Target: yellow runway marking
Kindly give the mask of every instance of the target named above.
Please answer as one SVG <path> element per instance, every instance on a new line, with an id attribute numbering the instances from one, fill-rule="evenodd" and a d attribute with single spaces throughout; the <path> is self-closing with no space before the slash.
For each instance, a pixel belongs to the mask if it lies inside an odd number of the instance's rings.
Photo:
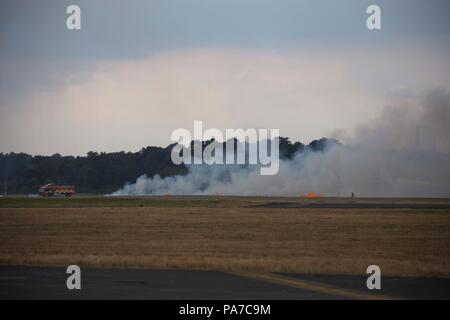
<path id="1" fill-rule="evenodd" d="M 344 289 L 325 284 L 315 282 L 307 280 L 294 279 L 286 276 L 270 273 L 240 271 L 227 272 L 229 273 L 238 276 L 250 278 L 271 283 L 302 289 L 310 291 L 352 299 L 365 300 L 392 300 L 396 298 L 384 295 L 374 295 L 347 289 Z"/>

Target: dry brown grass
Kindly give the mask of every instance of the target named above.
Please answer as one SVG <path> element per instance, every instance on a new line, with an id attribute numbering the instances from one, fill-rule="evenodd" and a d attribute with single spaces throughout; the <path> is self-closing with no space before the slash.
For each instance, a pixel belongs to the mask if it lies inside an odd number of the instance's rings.
<path id="1" fill-rule="evenodd" d="M 369 264 L 379 264 L 384 274 L 411 276 L 450 276 L 450 213 L 446 210 L 380 209 L 280 209 L 258 208 L 236 205 L 236 200 L 231 199 L 213 207 L 128 207 L 54 208 L 0 208 L 0 264 L 17 265 L 59 265 L 78 264 L 83 266 L 167 268 L 270 271 L 310 273 L 362 274 Z M 264 200 L 252 199 L 253 204 Z"/>

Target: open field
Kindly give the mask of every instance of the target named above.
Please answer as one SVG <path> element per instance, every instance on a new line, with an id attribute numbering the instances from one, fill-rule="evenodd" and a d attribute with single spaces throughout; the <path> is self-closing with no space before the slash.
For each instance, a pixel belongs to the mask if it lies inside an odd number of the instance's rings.
<path id="1" fill-rule="evenodd" d="M 450 199 L 371 199 L 319 198 L 315 199 L 250 197 L 140 197 L 138 198 L 83 197 L 68 199 L 48 199 L 13 197 L 0 198 L 0 265 L 62 265 L 75 264 L 99 267 L 132 267 L 219 270 L 241 270 L 325 274 L 363 274 L 368 265 L 378 264 L 385 275 L 450 277 Z M 392 208 L 388 206 L 375 207 L 369 204 L 398 204 Z"/>
<path id="2" fill-rule="evenodd" d="M 299 197 L 295 198 L 291 197 L 257 197 L 245 196 L 241 197 L 235 196 L 164 196 L 130 197 L 93 196 L 78 195 L 70 198 L 59 197 L 49 198 L 17 196 L 0 197 L 0 208 L 70 208 L 93 207 L 200 207 L 236 207 L 251 206 L 270 207 L 276 204 L 281 206 L 288 205 L 335 204 L 358 204 L 362 205 L 381 204 L 388 204 L 397 205 L 401 204 L 410 205 L 427 205 L 432 206 L 439 205 L 444 206 L 450 209 L 450 199 L 442 198 L 345 198 L 327 197 L 309 198 Z"/>

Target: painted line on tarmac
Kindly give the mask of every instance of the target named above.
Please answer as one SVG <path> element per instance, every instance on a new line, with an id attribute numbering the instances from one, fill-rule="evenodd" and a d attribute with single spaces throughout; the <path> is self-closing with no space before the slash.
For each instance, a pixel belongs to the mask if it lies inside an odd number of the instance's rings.
<path id="1" fill-rule="evenodd" d="M 359 300 L 396 300 L 397 298 L 391 296 L 376 294 L 369 294 L 352 290 L 346 289 L 307 280 L 296 279 L 281 275 L 270 273 L 258 272 L 236 271 L 228 271 L 227 273 L 237 276 L 245 277 L 270 283 L 282 285 L 305 290 L 330 295 Z"/>

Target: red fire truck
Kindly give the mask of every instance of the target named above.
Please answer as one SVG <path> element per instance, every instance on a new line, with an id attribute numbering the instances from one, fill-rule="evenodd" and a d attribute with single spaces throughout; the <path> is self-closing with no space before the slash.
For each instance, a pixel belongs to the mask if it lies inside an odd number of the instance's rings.
<path id="1" fill-rule="evenodd" d="M 62 196 L 69 197 L 75 194 L 75 187 L 71 185 L 64 185 L 48 184 L 39 188 L 38 192 L 39 196 L 47 197 L 56 196 Z"/>

